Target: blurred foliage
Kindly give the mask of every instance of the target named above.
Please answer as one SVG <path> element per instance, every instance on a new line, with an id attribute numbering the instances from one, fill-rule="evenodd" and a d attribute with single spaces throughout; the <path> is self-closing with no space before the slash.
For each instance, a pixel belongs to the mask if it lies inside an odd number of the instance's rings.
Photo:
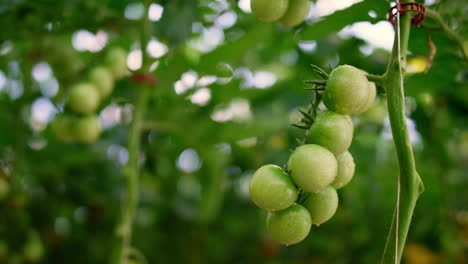
<path id="1" fill-rule="evenodd" d="M 379 100 L 369 112 L 354 118 L 355 136 L 351 149 L 357 166 L 355 178 L 347 188 L 339 191 L 340 205 L 334 218 L 319 228 L 315 228 L 305 241 L 293 247 L 282 247 L 265 235 L 264 214 L 249 201 L 247 189 L 248 180 L 254 170 L 265 163 L 284 164 L 304 132 L 290 126 L 297 116 L 297 109 L 307 107 L 311 96 L 302 80 L 315 78 L 308 64 L 332 67 L 341 64 L 350 64 L 376 74 L 384 73 L 389 52 L 378 48 L 364 54 L 365 41 L 355 37 L 343 37 L 335 33 L 353 22 L 366 21 L 374 23 L 385 19 L 389 1 L 365 1 L 322 18 L 313 17 L 304 24 L 292 29 L 273 23 L 262 23 L 240 8 L 237 1 L 199 1 L 166 0 L 154 2 L 164 9 L 161 19 L 154 22 L 154 38 L 169 48 L 162 57 L 151 59 L 158 64 L 153 73 L 159 81 L 153 88 L 142 139 L 140 204 L 135 221 L 134 246 L 152 263 L 376 263 L 383 249 L 396 198 L 397 165 L 387 117 L 384 91 L 380 91 Z M 139 3 L 117 0 L 9 0 L 0 2 L 0 170 L 0 263 L 107 263 L 123 194 L 122 166 L 127 158 L 125 147 L 135 86 L 128 78 L 118 81 L 112 97 L 102 104 L 101 119 L 117 117 L 117 122 L 106 128 L 99 141 L 89 145 L 63 143 L 55 139 L 48 124 L 66 99 L 68 88 L 82 79 L 90 68 L 100 62 L 109 46 L 119 46 L 131 51 L 138 49 L 140 20 L 125 18 L 130 7 Z M 406 80 L 407 106 L 418 169 L 426 188 L 417 205 L 404 259 L 405 263 L 467 263 L 468 233 L 468 95 L 467 68 L 455 43 L 439 31 L 431 29 L 430 33 L 438 53 L 428 74 L 412 73 Z M 434 4 L 455 31 L 467 39 L 466 4 L 464 0 L 448 0 Z M 107 32 L 107 44 L 101 51 L 76 50 L 72 44 L 78 30 L 87 30 L 93 34 Z M 428 53 L 425 28 L 413 28 L 410 41 L 411 56 L 424 58 Z M 273 73 L 276 79 L 272 86 L 261 89 L 252 84 L 252 77 L 265 72 Z M 53 75 L 45 81 L 34 78 L 32 72 L 40 62 L 52 67 Z M 209 88 L 211 99 L 204 105 L 193 104 L 190 98 L 203 88 Z M 235 24 L 222 27 L 218 19 L 227 14 L 235 17 Z M 231 78 L 218 71 L 223 63 L 235 70 Z M 52 105 L 53 115 L 47 115 L 39 103 L 46 101 Z M 222 40 L 216 43 L 209 30 L 218 32 Z M 205 36 L 210 36 L 204 48 L 199 48 Z M 311 51 L 300 47 L 305 43 L 312 45 Z M 36 118 L 42 112 L 47 118 Z M 186 88 L 176 93 L 177 86 Z M 211 77 L 215 81 L 202 83 Z M 60 91 L 51 93 L 57 85 Z M 191 83 L 190 76 L 198 80 Z"/>

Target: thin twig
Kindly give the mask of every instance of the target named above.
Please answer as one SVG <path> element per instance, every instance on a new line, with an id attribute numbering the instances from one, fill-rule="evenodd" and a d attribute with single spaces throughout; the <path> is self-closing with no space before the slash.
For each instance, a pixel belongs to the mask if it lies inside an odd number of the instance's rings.
<path id="1" fill-rule="evenodd" d="M 304 83 L 311 84 L 321 85 L 325 85 L 326 84 L 326 80 L 305 80 Z"/>

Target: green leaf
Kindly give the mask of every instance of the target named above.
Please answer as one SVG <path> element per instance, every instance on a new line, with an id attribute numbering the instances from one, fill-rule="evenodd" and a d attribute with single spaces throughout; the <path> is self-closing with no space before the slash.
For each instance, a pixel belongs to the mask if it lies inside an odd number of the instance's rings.
<path id="1" fill-rule="evenodd" d="M 192 1 L 170 0 L 164 7 L 164 11 L 161 20 L 157 23 L 154 24 L 154 29 L 155 35 L 162 39 L 166 41 L 170 44 L 176 46 L 181 45 L 192 33 L 192 24 L 196 21 L 198 13 L 197 5 L 196 1 Z"/>
<path id="2" fill-rule="evenodd" d="M 202 72 L 215 73 L 216 71 L 216 67 L 219 62 L 225 62 L 230 63 L 236 60 L 241 58 L 246 52 L 259 44 L 259 43 L 267 41 L 271 38 L 272 32 L 272 25 L 264 23 L 260 23 L 254 27 L 237 40 L 230 42 L 228 42 L 202 57 L 199 68 Z"/>
<path id="3" fill-rule="evenodd" d="M 388 7 L 387 3 L 383 1 L 367 0 L 353 5 L 345 9 L 337 11 L 325 17 L 321 20 L 307 27 L 304 31 L 300 33 L 300 39 L 305 40 L 316 40 L 328 35 L 328 34 L 336 32 L 347 26 L 357 22 L 368 21 L 372 23 L 376 23 L 385 18 Z M 372 18 L 368 13 L 372 11 L 377 14 L 377 18 Z"/>

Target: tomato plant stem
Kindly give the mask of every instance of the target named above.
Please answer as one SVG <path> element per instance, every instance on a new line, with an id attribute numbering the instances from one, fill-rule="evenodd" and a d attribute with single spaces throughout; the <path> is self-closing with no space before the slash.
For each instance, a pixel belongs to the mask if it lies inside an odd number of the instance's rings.
<path id="1" fill-rule="evenodd" d="M 368 74 L 366 75 L 368 80 L 377 84 L 382 85 L 384 80 L 383 76 L 370 74 Z"/>
<path id="2" fill-rule="evenodd" d="M 397 156 L 399 168 L 399 201 L 397 205 L 390 230 L 388 234 L 387 241 L 380 264 L 389 264 L 400 263 L 401 258 L 416 202 L 423 189 L 423 184 L 416 170 L 414 157 L 405 116 L 404 92 L 402 80 L 406 63 L 406 54 L 407 50 L 411 24 L 411 16 L 405 15 L 401 17 L 400 28 L 396 27 L 392 55 L 389 61 L 383 84 L 387 92 L 387 99 L 391 128 Z M 400 31 L 400 47 L 398 47 L 398 31 Z M 403 70 L 404 71 L 400 71 L 400 63 Z M 397 251 L 395 249 L 397 243 Z"/>
<path id="3" fill-rule="evenodd" d="M 129 134 L 127 146 L 128 150 L 128 163 L 123 172 L 126 182 L 126 195 L 122 202 L 122 211 L 121 222 L 118 224 L 116 232 L 117 244 L 114 254 L 111 258 L 111 263 L 128 264 L 128 256 L 132 250 L 131 244 L 133 220 L 138 206 L 139 182 L 139 177 L 140 171 L 139 167 L 140 147 L 140 137 L 143 130 L 144 118 L 149 98 L 150 91 L 150 87 L 147 83 L 143 83 L 135 87 L 136 94 L 132 122 L 129 130 Z M 145 48 L 151 36 L 151 22 L 148 17 L 148 11 L 151 0 L 145 0 L 145 15 L 142 21 L 141 32 L 140 46 L 142 53 L 142 72 L 147 74 L 149 67 L 149 63 L 146 57 Z"/>

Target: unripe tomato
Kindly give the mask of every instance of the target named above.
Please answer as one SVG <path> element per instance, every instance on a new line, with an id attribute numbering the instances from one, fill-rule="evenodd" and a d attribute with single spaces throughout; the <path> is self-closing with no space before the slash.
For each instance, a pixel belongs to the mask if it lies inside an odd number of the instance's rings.
<path id="1" fill-rule="evenodd" d="M 72 125 L 73 121 L 69 116 L 62 114 L 58 114 L 52 122 L 51 125 L 52 131 L 54 135 L 59 141 L 66 142 L 70 142 L 74 141 L 74 134 Z"/>
<path id="2" fill-rule="evenodd" d="M 385 119 L 388 115 L 387 108 L 385 100 L 380 100 L 374 104 L 361 116 L 361 120 L 363 120 L 374 123 L 379 124 L 383 124 Z"/>
<path id="3" fill-rule="evenodd" d="M 293 27 L 298 25 L 302 23 L 305 19 L 309 12 L 310 8 L 310 4 L 309 0 L 289 0 L 289 3 L 288 8 L 285 13 L 281 18 L 279 22 L 286 26 Z"/>
<path id="4" fill-rule="evenodd" d="M 360 114 L 368 111 L 374 103 L 376 96 L 376 87 L 375 83 L 371 82 L 369 82 L 369 96 L 367 101 L 357 113 L 358 114 Z"/>
<path id="5" fill-rule="evenodd" d="M 82 117 L 78 119 L 74 125 L 74 129 L 76 139 L 81 142 L 86 143 L 90 143 L 95 141 L 98 139 L 101 132 L 101 125 L 99 119 L 97 115 L 89 115 L 91 116 Z"/>
<path id="6" fill-rule="evenodd" d="M 44 44 L 44 48 L 48 51 L 45 55 L 45 58 L 50 65 L 54 71 L 54 75 L 59 79 L 66 79 L 68 80 L 74 78 L 85 66 L 85 65 L 79 55 L 74 48 L 70 45 L 56 39 L 47 39 Z"/>
<path id="7" fill-rule="evenodd" d="M 114 87 L 114 79 L 112 73 L 108 68 L 101 66 L 97 66 L 90 71 L 89 76 L 89 81 L 96 87 L 101 99 L 105 98 L 110 95 Z"/>
<path id="8" fill-rule="evenodd" d="M 266 221 L 266 227 L 268 232 L 272 237 L 273 239 L 282 244 L 289 245 L 295 244 L 301 241 L 309 234 L 311 227 L 312 223 L 310 213 L 303 205 L 295 204 L 290 207 L 284 210 L 276 212 L 272 212 L 268 213 Z"/>
<path id="9" fill-rule="evenodd" d="M 332 183 L 336 176 L 337 172 L 337 161 L 333 153 L 321 146 L 313 144 L 309 144 L 298 147 L 291 155 L 288 162 L 288 167 L 291 176 L 295 183 L 302 189 L 307 192 L 319 192 Z"/>
<path id="10" fill-rule="evenodd" d="M 365 72 L 350 65 L 342 65 L 332 70 L 326 83 L 326 88 L 323 97 L 324 102 L 328 109 L 335 112 L 347 115 L 359 113 L 365 106 L 368 102 L 371 91 L 369 85 Z"/>
<path id="11" fill-rule="evenodd" d="M 105 63 L 109 68 L 113 74 L 115 79 L 119 79 L 123 77 L 127 72 L 128 71 L 127 64 L 127 52 L 123 49 L 119 47 L 112 47 L 107 53 L 105 59 Z"/>
<path id="12" fill-rule="evenodd" d="M 28 261 L 33 262 L 37 262 L 43 257 L 44 253 L 44 248 L 41 240 L 38 233 L 34 231 L 31 231 L 30 233 L 27 241 L 23 248 L 23 257 Z"/>
<path id="13" fill-rule="evenodd" d="M 332 184 L 333 187 L 337 189 L 341 188 L 348 184 L 351 180 L 354 174 L 355 170 L 355 164 L 352 155 L 347 151 L 337 156 L 338 168 L 337 176 L 336 177 Z"/>
<path id="14" fill-rule="evenodd" d="M 68 103 L 71 109 L 77 113 L 84 114 L 88 114 L 94 112 L 100 104 L 99 94 L 95 86 L 89 83 L 80 83 L 72 87 L 70 91 Z"/>
<path id="15" fill-rule="evenodd" d="M 305 201 L 303 205 L 309 210 L 313 224 L 318 226 L 327 221 L 334 215 L 337 209 L 339 200 L 338 198 L 337 191 L 333 188 L 329 186 L 324 189 L 320 192 L 316 193 L 312 193 L 309 198 Z"/>
<path id="16" fill-rule="evenodd" d="M 251 9 L 253 14 L 260 20 L 266 22 L 270 22 L 275 21 L 281 18 L 285 13 L 288 7 L 288 0 L 251 0 Z"/>
<path id="17" fill-rule="evenodd" d="M 308 142 L 322 146 L 326 148 L 336 155 L 340 154 L 347 150 L 351 144 L 353 136 L 354 127 L 351 118 L 348 116 L 335 113 L 330 111 L 327 111 L 319 115 L 310 128 L 308 135 Z"/>
<path id="18" fill-rule="evenodd" d="M 252 201 L 261 208 L 271 212 L 285 209 L 292 205 L 296 200 L 298 196 L 298 190 L 287 174 L 279 167 L 275 165 L 266 165 L 259 168 L 254 174 L 250 182 L 249 190 Z"/>

